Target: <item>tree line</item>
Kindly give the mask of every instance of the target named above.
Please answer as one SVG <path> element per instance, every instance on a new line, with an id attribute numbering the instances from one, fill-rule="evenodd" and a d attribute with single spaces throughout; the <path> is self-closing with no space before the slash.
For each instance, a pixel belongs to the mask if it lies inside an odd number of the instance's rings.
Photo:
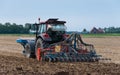
<path id="1" fill-rule="evenodd" d="M 112 27 L 104 28 L 100 28 L 92 27 L 94 28 L 89 31 L 86 29 L 82 29 L 84 30 L 80 33 L 86 34 L 87 33 L 120 33 L 120 27 Z"/>
<path id="2" fill-rule="evenodd" d="M 105 33 L 120 33 L 120 27 L 110 27 L 108 28 L 104 28 Z"/>
<path id="3" fill-rule="evenodd" d="M 4 24 L 0 23 L 0 34 L 29 34 L 29 29 L 36 29 L 32 24 L 28 23 L 27 23 L 24 25 L 21 24 L 19 25 L 15 23 L 12 24 L 8 22 Z M 105 32 L 103 33 L 120 33 L 120 27 L 110 27 L 106 28 L 98 28 L 101 29 Z M 85 33 L 91 33 L 85 29 L 84 28 L 82 32 Z M 70 32 L 69 30 L 68 34 Z"/>
<path id="4" fill-rule="evenodd" d="M 28 34 L 29 33 L 29 29 L 23 26 L 24 25 L 19 25 L 15 23 L 12 24 L 8 22 L 4 24 L 0 23 L 0 34 Z"/>

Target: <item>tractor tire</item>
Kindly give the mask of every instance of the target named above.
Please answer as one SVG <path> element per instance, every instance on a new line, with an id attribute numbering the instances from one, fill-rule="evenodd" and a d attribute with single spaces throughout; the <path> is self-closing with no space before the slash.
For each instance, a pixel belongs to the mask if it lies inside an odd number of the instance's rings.
<path id="1" fill-rule="evenodd" d="M 39 54 L 38 55 L 38 50 L 39 48 L 42 49 L 44 48 L 44 44 L 42 39 L 40 38 L 38 39 L 37 39 L 35 47 L 35 52 L 36 58 L 40 60 L 41 60 L 41 53 Z M 39 59 L 39 58 L 40 58 L 40 59 Z"/>
<path id="2" fill-rule="evenodd" d="M 31 49 L 31 47 L 29 43 L 28 42 L 25 46 L 25 52 L 24 56 L 28 58 L 32 58 Z"/>

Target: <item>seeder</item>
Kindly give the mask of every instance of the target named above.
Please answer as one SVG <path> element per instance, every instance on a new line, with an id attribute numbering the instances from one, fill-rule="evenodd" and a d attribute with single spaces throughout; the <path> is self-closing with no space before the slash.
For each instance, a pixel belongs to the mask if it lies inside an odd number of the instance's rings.
<path id="1" fill-rule="evenodd" d="M 58 61 L 65 62 L 63 61 L 68 62 L 80 62 L 78 61 L 82 62 L 86 62 L 99 61 L 101 56 L 102 55 L 97 55 L 93 45 L 84 43 L 81 38 L 79 34 L 75 33 L 72 34 L 64 41 L 52 44 L 47 48 L 44 49 L 38 48 L 37 53 L 37 60 L 42 61 L 56 62 Z"/>

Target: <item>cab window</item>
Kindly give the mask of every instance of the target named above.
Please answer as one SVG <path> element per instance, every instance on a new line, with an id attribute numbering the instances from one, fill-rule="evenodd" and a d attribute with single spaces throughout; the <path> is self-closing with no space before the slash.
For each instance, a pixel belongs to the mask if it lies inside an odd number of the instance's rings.
<path id="1" fill-rule="evenodd" d="M 46 26 L 47 25 L 44 24 L 40 25 L 39 30 L 40 33 L 42 33 L 46 32 Z"/>

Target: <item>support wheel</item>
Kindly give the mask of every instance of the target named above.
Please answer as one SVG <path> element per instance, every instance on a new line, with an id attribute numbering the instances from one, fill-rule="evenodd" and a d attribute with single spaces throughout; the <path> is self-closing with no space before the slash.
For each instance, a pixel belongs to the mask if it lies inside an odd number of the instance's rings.
<path id="1" fill-rule="evenodd" d="M 24 56 L 28 58 L 31 58 L 32 57 L 31 52 L 31 48 L 30 44 L 27 43 L 25 46 L 25 51 Z"/>

